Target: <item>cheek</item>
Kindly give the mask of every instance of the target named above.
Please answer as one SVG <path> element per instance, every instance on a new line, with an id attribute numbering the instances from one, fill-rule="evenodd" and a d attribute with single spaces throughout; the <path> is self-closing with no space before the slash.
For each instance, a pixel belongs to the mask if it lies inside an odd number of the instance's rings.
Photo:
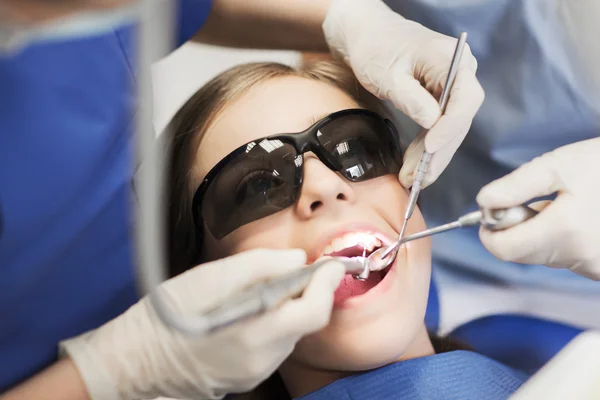
<path id="1" fill-rule="evenodd" d="M 409 197 L 409 191 L 400 185 L 395 175 L 388 175 L 383 177 L 355 185 L 355 189 L 361 202 L 367 207 L 371 208 L 391 225 L 395 230 L 399 230 L 399 225 L 403 220 Z"/>
<path id="2" fill-rule="evenodd" d="M 203 248 L 203 255 L 205 260 L 209 261 L 233 255 L 242 252 L 258 248 L 281 249 L 292 248 L 294 227 L 293 216 L 288 209 L 274 215 L 252 222 L 241 227 L 220 240 L 215 239 L 208 231 L 205 226 L 205 238 Z"/>

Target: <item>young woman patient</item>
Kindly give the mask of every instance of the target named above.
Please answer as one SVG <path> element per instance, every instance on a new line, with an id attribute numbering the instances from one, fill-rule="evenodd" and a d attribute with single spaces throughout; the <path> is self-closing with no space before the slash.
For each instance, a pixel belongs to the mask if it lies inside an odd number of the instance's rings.
<path id="1" fill-rule="evenodd" d="M 242 65 L 221 74 L 198 91 L 179 112 L 171 125 L 174 133 L 170 177 L 170 255 L 173 275 L 197 264 L 255 248 L 300 248 L 305 250 L 310 262 L 326 255 L 361 256 L 393 241 L 398 236 L 409 192 L 399 184 L 397 176 L 402 160 L 398 132 L 384 114 L 384 108 L 364 91 L 345 68 L 329 62 L 318 62 L 295 69 L 280 64 L 264 63 Z M 413 393 L 414 386 L 436 386 L 425 391 L 415 388 L 420 395 L 439 394 L 439 398 L 450 398 L 464 392 L 470 399 L 479 397 L 472 387 L 461 389 L 473 377 L 480 374 L 485 398 L 505 398 L 523 382 L 522 375 L 473 353 L 451 352 L 468 354 L 467 358 L 440 360 L 424 324 L 431 269 L 430 241 L 424 239 L 409 243 L 401 249 L 394 263 L 384 271 L 374 273 L 364 282 L 347 275 L 337 291 L 331 322 L 324 330 L 302 339 L 278 371 L 289 396 L 313 398 L 349 398 L 354 383 L 374 398 L 400 397 Z M 426 228 L 418 208 L 407 226 L 407 235 Z M 382 386 L 380 373 L 392 374 L 395 387 Z M 441 374 L 449 362 L 452 372 Z M 425 360 L 418 364 L 408 364 L 408 360 Z M 379 392 L 368 389 L 372 383 Z"/>

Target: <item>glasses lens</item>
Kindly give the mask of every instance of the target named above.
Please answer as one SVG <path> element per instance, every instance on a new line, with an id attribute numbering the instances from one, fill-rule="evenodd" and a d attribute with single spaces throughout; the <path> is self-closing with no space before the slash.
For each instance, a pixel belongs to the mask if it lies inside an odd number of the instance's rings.
<path id="1" fill-rule="evenodd" d="M 326 124 L 317 132 L 317 138 L 322 146 L 338 160 L 342 167 L 340 171 L 348 180 L 356 182 L 363 181 L 389 174 L 398 174 L 401 164 L 401 156 L 397 139 L 391 127 L 380 117 L 375 114 L 361 114 L 344 115 L 337 117 Z"/>
<path id="2" fill-rule="evenodd" d="M 211 182 L 204 196 L 202 203 L 202 217 L 214 237 L 220 239 L 243 225 L 276 213 L 294 204 L 298 196 L 302 165 L 302 157 L 298 155 L 293 147 L 278 140 L 264 140 L 248 144 L 245 149 L 225 166 Z"/>

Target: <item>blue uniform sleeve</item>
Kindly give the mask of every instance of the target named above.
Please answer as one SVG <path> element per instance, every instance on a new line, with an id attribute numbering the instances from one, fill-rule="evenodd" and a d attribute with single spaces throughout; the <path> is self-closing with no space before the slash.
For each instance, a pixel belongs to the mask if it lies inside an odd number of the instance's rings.
<path id="1" fill-rule="evenodd" d="M 177 46 L 181 45 L 190 39 L 195 35 L 205 22 L 212 8 L 213 0 L 178 0 L 179 4 L 178 15 L 178 25 Z"/>
<path id="2" fill-rule="evenodd" d="M 201 28 L 207 19 L 212 7 L 213 0 L 177 0 L 176 31 L 174 37 L 176 49 L 192 38 Z M 132 79 L 136 80 L 137 53 L 136 51 L 137 41 L 136 36 L 132 33 L 132 29 L 135 30 L 135 25 L 128 25 L 115 30 L 114 33 L 118 40 L 117 42 L 126 61 L 132 73 Z"/>

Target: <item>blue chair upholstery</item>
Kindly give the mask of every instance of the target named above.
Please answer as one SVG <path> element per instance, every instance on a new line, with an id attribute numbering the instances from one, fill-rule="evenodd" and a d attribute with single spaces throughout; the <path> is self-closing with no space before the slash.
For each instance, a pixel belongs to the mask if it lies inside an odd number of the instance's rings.
<path id="1" fill-rule="evenodd" d="M 582 329 L 547 320 L 520 315 L 505 314 L 501 315 L 486 316 L 469 322 L 455 329 L 449 336 L 468 345 L 475 351 L 513 368 L 532 374 L 538 370 L 546 363 L 577 335 L 583 331 Z"/>
<path id="2" fill-rule="evenodd" d="M 428 301 L 425 318 L 425 323 L 427 328 L 429 332 L 433 333 L 437 333 L 439 325 L 440 315 L 439 297 L 438 296 L 437 287 L 433 278 L 432 277 L 430 284 L 429 296 Z"/>

